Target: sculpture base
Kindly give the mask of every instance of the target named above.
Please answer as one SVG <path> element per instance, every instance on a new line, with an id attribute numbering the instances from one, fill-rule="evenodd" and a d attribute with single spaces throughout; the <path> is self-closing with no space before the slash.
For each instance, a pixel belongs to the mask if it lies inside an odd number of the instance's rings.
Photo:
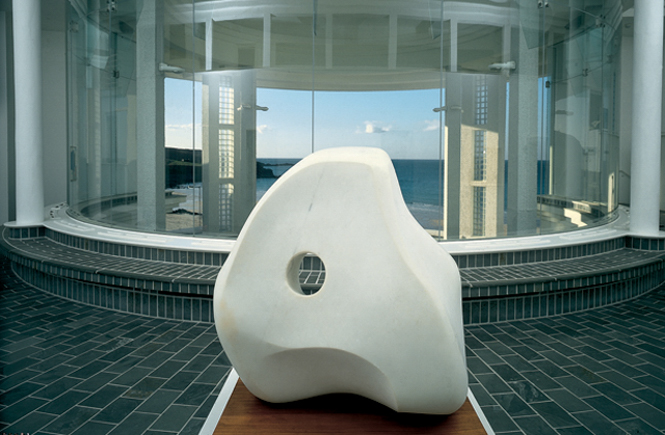
<path id="1" fill-rule="evenodd" d="M 229 434 L 303 434 L 307 433 L 326 434 L 398 433 L 403 434 L 459 434 L 472 435 L 488 433 L 468 398 L 460 409 L 452 415 L 444 416 L 397 413 L 382 405 L 359 396 L 344 394 L 335 394 L 284 404 L 272 404 L 259 400 L 247 390 L 239 378 L 232 394 L 214 430 L 214 435 Z"/>

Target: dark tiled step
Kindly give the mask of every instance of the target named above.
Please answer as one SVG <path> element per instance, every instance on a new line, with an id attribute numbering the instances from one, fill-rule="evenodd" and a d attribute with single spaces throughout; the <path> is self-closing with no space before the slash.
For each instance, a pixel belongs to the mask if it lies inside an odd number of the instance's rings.
<path id="1" fill-rule="evenodd" d="M 627 238 L 602 243 L 613 250 L 592 254 L 597 247 L 586 249 L 577 248 L 573 252 L 585 252 L 583 256 L 552 261 L 538 261 L 498 266 L 460 268 L 465 323 L 478 323 L 546 316 L 587 309 L 609 304 L 635 296 L 653 288 L 665 279 L 665 252 L 632 249 L 643 245 Z M 82 290 L 75 290 L 88 286 L 98 292 L 116 292 L 105 299 L 108 307 L 123 310 L 131 306 L 135 312 L 152 315 L 160 309 L 151 306 L 143 311 L 143 293 L 169 299 L 163 303 L 183 306 L 182 298 L 203 298 L 210 302 L 220 266 L 145 259 L 102 253 L 70 246 L 54 240 L 45 233 L 38 233 L 36 237 L 10 238 L 5 229 L 1 243 L 10 258 L 24 274 L 42 282 L 48 282 L 62 289 L 63 295 L 94 304 L 103 297 L 91 297 Z M 322 283 L 326 273 L 311 261 L 305 263 L 300 275 L 302 290 L 315 291 Z M 512 257 L 524 258 L 523 253 L 515 252 Z M 206 313 L 204 320 L 212 319 L 210 313 Z M 184 258 L 199 258 L 185 253 Z M 487 256 L 496 254 L 481 254 L 478 258 Z M 205 259 L 207 253 L 198 253 Z M 457 262 L 463 257 L 456 256 Z"/>

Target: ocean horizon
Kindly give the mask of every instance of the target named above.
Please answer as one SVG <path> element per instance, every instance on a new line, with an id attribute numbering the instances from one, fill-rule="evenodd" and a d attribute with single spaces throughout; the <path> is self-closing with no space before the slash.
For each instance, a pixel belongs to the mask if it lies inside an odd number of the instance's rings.
<path id="1" fill-rule="evenodd" d="M 411 212 L 421 225 L 427 228 L 438 228 L 441 224 L 443 212 L 442 207 L 442 192 L 444 188 L 444 168 L 443 161 L 436 160 L 394 159 L 392 161 L 404 200 Z M 265 168 L 271 170 L 276 178 L 257 178 L 257 201 L 262 197 L 277 179 L 301 159 L 289 159 L 257 158 L 257 162 L 261 163 Z M 538 179 L 538 194 L 543 194 L 547 188 L 549 166 L 549 162 L 541 160 L 538 163 L 537 175 Z M 507 198 L 507 187 L 508 161 L 505 161 L 504 175 L 504 203 Z"/>

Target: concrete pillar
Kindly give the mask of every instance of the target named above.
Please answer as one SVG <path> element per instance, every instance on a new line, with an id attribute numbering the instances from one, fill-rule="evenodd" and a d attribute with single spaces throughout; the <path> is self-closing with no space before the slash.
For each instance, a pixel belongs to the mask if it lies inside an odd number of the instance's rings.
<path id="1" fill-rule="evenodd" d="M 40 0 L 13 0 L 13 18 L 15 97 L 15 117 L 16 127 L 15 131 L 16 155 L 16 226 L 38 225 L 44 221 L 44 206 L 42 126 L 41 27 L 41 11 Z"/>
<path id="2" fill-rule="evenodd" d="M 631 209 L 630 228 L 631 232 L 638 235 L 651 236 L 658 235 L 659 225 L 661 134 L 663 46 L 663 16 L 664 0 L 635 0 L 633 84 L 632 148 L 631 155 Z"/>
<path id="3" fill-rule="evenodd" d="M 158 67 L 163 57 L 163 2 L 159 0 L 144 0 L 138 13 L 137 36 L 137 156 L 138 176 L 137 180 L 138 212 L 138 229 L 152 231 L 165 229 L 165 190 L 164 107 L 164 78 Z"/>

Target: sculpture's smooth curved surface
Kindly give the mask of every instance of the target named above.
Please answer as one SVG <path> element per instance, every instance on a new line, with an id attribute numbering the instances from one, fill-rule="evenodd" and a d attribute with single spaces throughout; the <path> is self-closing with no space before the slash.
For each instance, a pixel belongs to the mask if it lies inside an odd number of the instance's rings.
<path id="1" fill-rule="evenodd" d="M 214 312 L 218 334 L 230 360 L 248 389 L 259 398 L 271 402 L 286 402 L 329 393 L 353 393 L 370 398 L 400 412 L 448 414 L 457 410 L 465 400 L 467 389 L 459 274 L 455 262 L 413 218 L 403 201 L 392 163 L 384 151 L 367 148 L 337 148 L 318 152 L 304 159 L 281 177 L 254 208 L 215 283 Z M 298 282 L 298 266 L 305 253 L 317 254 L 325 264 L 326 278 L 322 288 L 312 296 L 303 295 Z"/>

